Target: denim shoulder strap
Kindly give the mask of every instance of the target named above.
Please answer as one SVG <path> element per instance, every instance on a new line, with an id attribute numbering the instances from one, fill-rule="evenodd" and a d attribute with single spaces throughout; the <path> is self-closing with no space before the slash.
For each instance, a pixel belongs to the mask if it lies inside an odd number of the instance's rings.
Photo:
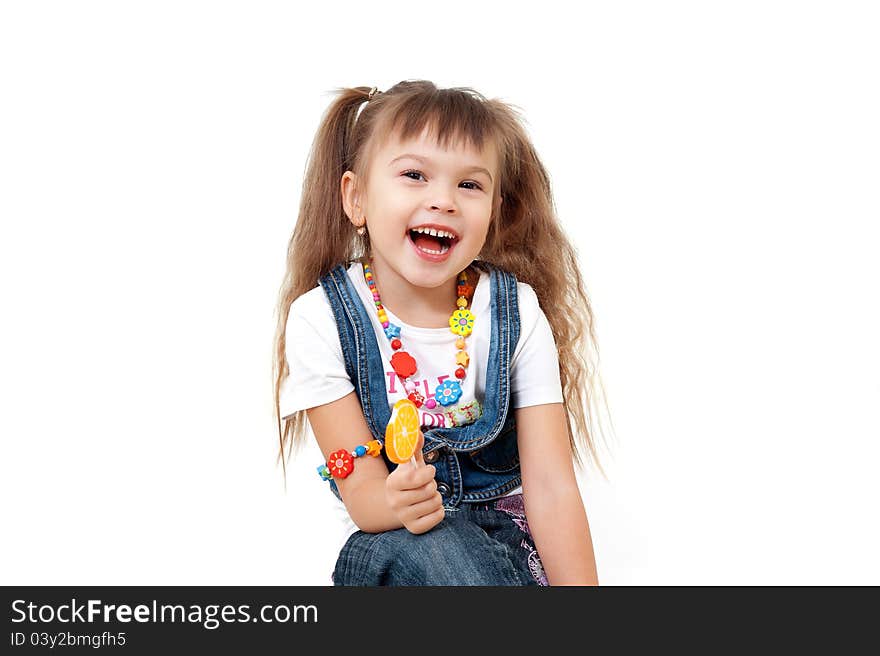
<path id="1" fill-rule="evenodd" d="M 346 370 L 360 400 L 366 421 L 374 439 L 384 439 L 384 435 L 391 413 L 387 400 L 385 381 L 385 371 L 376 337 L 366 310 L 344 267 L 341 263 L 319 279 L 333 311 L 342 348 Z"/>

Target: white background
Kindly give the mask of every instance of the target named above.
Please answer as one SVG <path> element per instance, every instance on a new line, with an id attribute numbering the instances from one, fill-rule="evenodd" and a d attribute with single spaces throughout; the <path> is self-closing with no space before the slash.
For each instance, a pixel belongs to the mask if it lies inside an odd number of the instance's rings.
<path id="1" fill-rule="evenodd" d="M 522 108 L 530 135 L 550 173 L 560 218 L 577 247 L 597 321 L 601 361 L 616 436 L 607 455 L 608 482 L 589 469 L 581 477 L 602 584 L 880 584 L 877 474 L 880 313 L 878 309 L 880 182 L 880 20 L 872 2 L 634 2 L 403 2 L 297 3 L 157 2 L 4 3 L 0 8 L 0 288 L 1 580 L 3 584 L 326 584 L 335 559 L 338 518 L 330 513 L 330 494 L 313 471 L 321 459 L 313 445 L 290 463 L 285 492 L 272 415 L 271 363 L 274 313 L 309 146 L 335 86 L 374 85 L 383 90 L 404 79 L 428 78 L 440 86 L 469 86 Z"/>

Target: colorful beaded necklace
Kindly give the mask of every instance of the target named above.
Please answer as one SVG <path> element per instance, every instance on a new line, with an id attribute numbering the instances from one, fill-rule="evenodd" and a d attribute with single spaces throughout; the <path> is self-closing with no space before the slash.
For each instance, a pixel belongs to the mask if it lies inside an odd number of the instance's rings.
<path id="1" fill-rule="evenodd" d="M 465 378 L 470 359 L 466 349 L 466 337 L 471 335 L 476 317 L 466 308 L 475 288 L 467 284 L 467 274 L 464 270 L 458 275 L 456 309 L 452 314 L 449 321 L 451 331 L 459 336 L 456 342 L 457 354 L 455 376 L 457 380 L 445 380 L 435 388 L 435 399 L 427 399 L 417 391 L 414 383 L 408 379 L 417 372 L 416 361 L 408 352 L 401 350 L 400 327 L 390 322 L 385 311 L 368 262 L 362 261 L 365 280 L 371 291 L 383 329 L 395 352 L 391 359 L 393 369 L 402 382 L 407 393 L 407 399 L 396 402 L 395 409 L 401 404 L 412 403 L 417 409 L 423 405 L 431 409 L 435 408 L 438 402 L 445 407 L 455 404 L 463 393 L 459 381 Z M 377 457 L 385 444 L 380 440 L 372 440 L 349 451 L 343 449 L 332 452 L 327 462 L 317 467 L 317 471 L 321 478 L 328 481 L 334 478 L 346 478 L 354 470 L 354 460 L 367 455 Z M 451 408 L 446 414 L 452 424 L 458 426 L 471 423 L 481 416 L 483 410 L 475 398 L 468 404 Z M 394 428 L 394 413 L 385 434 Z"/>
<path id="2" fill-rule="evenodd" d="M 416 386 L 410 379 L 417 371 L 416 361 L 408 352 L 401 350 L 400 327 L 389 321 L 374 280 L 370 264 L 364 261 L 363 266 L 365 280 L 371 292 L 376 306 L 379 319 L 392 348 L 395 352 L 391 359 L 392 367 L 402 382 L 408 398 L 419 408 L 424 404 L 427 408 L 434 409 L 438 403 L 445 407 L 456 403 L 463 393 L 460 383 L 466 376 L 470 358 L 466 350 L 466 337 L 472 333 L 476 317 L 466 308 L 475 289 L 469 284 L 466 270 L 458 274 L 456 309 L 449 318 L 450 331 L 459 336 L 456 342 L 457 353 L 454 360 L 458 366 L 454 373 L 455 379 L 445 380 L 435 388 L 435 399 L 427 399 L 416 390 Z"/>

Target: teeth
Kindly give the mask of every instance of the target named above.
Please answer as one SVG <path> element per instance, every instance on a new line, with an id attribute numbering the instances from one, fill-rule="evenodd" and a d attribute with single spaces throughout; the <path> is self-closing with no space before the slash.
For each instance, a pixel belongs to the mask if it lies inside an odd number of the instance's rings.
<path id="1" fill-rule="evenodd" d="M 455 239 L 454 235 L 446 231 L 433 229 L 434 228 L 416 228 L 412 231 L 435 236 L 444 237 L 450 239 Z"/>
<path id="2" fill-rule="evenodd" d="M 449 250 L 449 246 L 443 246 L 440 251 L 431 249 L 417 247 L 422 251 L 426 253 L 437 255 L 444 254 Z"/>

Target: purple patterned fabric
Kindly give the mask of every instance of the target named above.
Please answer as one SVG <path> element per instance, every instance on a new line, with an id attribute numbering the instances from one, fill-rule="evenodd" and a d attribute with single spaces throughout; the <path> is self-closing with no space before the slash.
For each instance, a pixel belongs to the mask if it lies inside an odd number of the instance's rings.
<path id="1" fill-rule="evenodd" d="M 518 527 L 528 536 L 528 540 L 522 540 L 521 547 L 528 551 L 528 563 L 531 574 L 540 586 L 548 586 L 549 584 L 538 553 L 534 546 L 526 517 L 523 499 L 521 493 L 500 498 L 494 504 L 494 509 L 507 513 Z"/>

